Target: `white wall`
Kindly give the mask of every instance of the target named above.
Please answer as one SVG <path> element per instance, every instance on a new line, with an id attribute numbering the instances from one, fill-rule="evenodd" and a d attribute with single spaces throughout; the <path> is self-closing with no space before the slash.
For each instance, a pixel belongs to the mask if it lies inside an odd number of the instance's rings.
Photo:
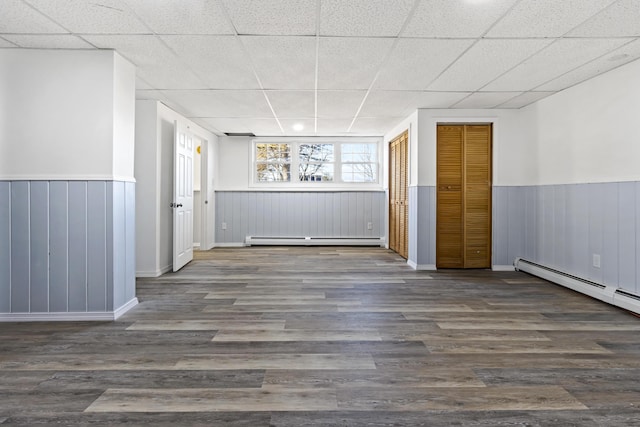
<path id="1" fill-rule="evenodd" d="M 133 89 L 135 84 L 133 67 L 113 51 L 8 49 L 1 49 L 0 57 L 0 179 L 132 179 L 133 175 L 133 146 L 130 133 L 133 128 Z"/>
<path id="2" fill-rule="evenodd" d="M 130 63 L 117 54 L 114 54 L 114 82 L 113 95 L 114 113 L 113 118 L 114 122 L 113 137 L 113 175 L 123 180 L 130 180 L 134 175 L 134 163 L 135 145 L 134 141 L 135 129 L 135 67 Z"/>
<path id="3" fill-rule="evenodd" d="M 247 137 L 220 137 L 218 140 L 218 154 L 220 160 L 218 166 L 219 171 L 216 188 L 217 191 L 245 191 L 249 189 L 249 183 L 250 175 L 249 168 L 251 161 L 251 138 Z"/>
<path id="4" fill-rule="evenodd" d="M 637 124 L 640 110 L 640 61 L 635 61 L 540 101 L 522 110 L 521 115 L 533 126 L 532 143 L 537 149 L 536 156 L 539 172 L 533 184 L 542 184 L 640 181 L 640 129 Z"/>
<path id="5" fill-rule="evenodd" d="M 136 270 L 138 275 L 155 276 L 159 263 L 159 254 L 157 249 L 159 244 L 156 229 L 158 208 L 157 178 L 158 174 L 157 149 L 157 101 L 135 101 L 135 164 L 136 190 Z"/>

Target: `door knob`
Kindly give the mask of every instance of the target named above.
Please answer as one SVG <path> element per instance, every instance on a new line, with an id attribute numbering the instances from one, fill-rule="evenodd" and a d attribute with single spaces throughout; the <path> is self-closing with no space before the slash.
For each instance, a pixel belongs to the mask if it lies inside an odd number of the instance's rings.
<path id="1" fill-rule="evenodd" d="M 176 204 L 176 208 L 182 207 L 184 205 L 180 204 Z"/>

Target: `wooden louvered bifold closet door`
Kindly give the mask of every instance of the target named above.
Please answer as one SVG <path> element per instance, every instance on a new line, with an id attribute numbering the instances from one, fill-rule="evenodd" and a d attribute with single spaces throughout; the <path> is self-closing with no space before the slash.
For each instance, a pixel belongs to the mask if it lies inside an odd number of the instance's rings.
<path id="1" fill-rule="evenodd" d="M 492 125 L 439 125 L 437 129 L 437 177 L 436 264 L 437 268 L 491 268 L 491 144 Z"/>
<path id="2" fill-rule="evenodd" d="M 389 211 L 389 247 L 404 258 L 408 258 L 408 177 L 407 173 L 408 163 L 408 132 L 405 132 L 391 141 L 389 153 L 390 178 L 389 183 L 389 198 L 390 202 Z"/>

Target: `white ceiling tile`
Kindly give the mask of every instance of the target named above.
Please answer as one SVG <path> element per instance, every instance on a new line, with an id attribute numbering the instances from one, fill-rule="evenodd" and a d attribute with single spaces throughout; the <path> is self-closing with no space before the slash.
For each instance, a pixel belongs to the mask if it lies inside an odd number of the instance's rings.
<path id="1" fill-rule="evenodd" d="M 539 100 L 548 97 L 556 92 L 535 91 L 537 92 L 526 92 L 511 99 L 497 106 L 499 108 L 521 108 L 528 105 L 533 103 Z"/>
<path id="2" fill-rule="evenodd" d="M 436 92 L 414 91 L 383 91 L 375 90 L 370 93 L 360 113 L 360 117 L 393 116 L 407 116 L 417 109 L 422 108 L 447 108 L 469 95 L 469 92 Z"/>
<path id="3" fill-rule="evenodd" d="M 452 91 L 475 91 L 481 88 L 541 49 L 550 44 L 552 40 L 542 39 L 484 39 L 479 41 L 473 46 L 435 81 L 429 86 L 427 90 Z"/>
<path id="4" fill-rule="evenodd" d="M 204 87 L 204 83 L 197 76 L 181 63 L 177 57 L 155 36 L 145 35 L 117 36 L 107 35 L 88 35 L 82 37 L 99 48 L 114 49 L 136 66 L 136 74 L 154 88 L 159 89 L 195 89 Z"/>
<path id="5" fill-rule="evenodd" d="M 131 9 L 157 34 L 207 34 L 211 35 L 236 34 L 219 1 L 215 0 L 126 0 Z"/>
<path id="6" fill-rule="evenodd" d="M 17 47 L 16 45 L 1 37 L 0 38 L 0 48 L 10 48 Z"/>
<path id="7" fill-rule="evenodd" d="M 55 33 L 68 33 L 68 31 L 30 7 L 21 0 L 2 0 L 0 3 L 0 33 L 32 33 L 36 34 Z"/>
<path id="8" fill-rule="evenodd" d="M 253 36 L 242 36 L 241 40 L 248 52 L 265 89 L 315 89 L 315 81 L 316 43 L 315 37 Z"/>
<path id="9" fill-rule="evenodd" d="M 166 35 L 161 37 L 174 52 L 212 89 L 256 89 L 260 88 L 249 61 L 239 40 L 234 36 L 216 36 L 198 35 L 192 36 Z"/>
<path id="10" fill-rule="evenodd" d="M 492 108 L 504 103 L 521 94 L 520 92 L 476 92 L 454 105 L 452 108 L 479 109 L 483 109 Z"/>
<path id="11" fill-rule="evenodd" d="M 415 0 L 321 0 L 320 13 L 320 34 L 331 36 L 370 36 L 381 37 L 398 35 L 414 4 Z"/>
<path id="12" fill-rule="evenodd" d="M 204 119 L 196 118 L 190 118 L 191 121 L 205 129 L 219 136 L 224 136 L 224 133 L 220 131 L 216 128 L 210 124 L 205 121 Z"/>
<path id="13" fill-rule="evenodd" d="M 206 118 L 198 119 L 198 122 L 202 122 L 215 129 L 220 133 L 246 133 L 250 132 L 257 136 L 277 136 L 282 135 L 282 131 L 274 118 L 265 118 L 251 119 L 230 117 L 232 118 Z"/>
<path id="14" fill-rule="evenodd" d="M 629 39 L 561 39 L 555 42 L 548 47 L 489 84 L 482 89 L 489 91 L 529 91 L 553 79 L 619 47 L 629 41 Z"/>
<path id="15" fill-rule="evenodd" d="M 569 33 L 569 36 L 586 37 L 603 37 L 626 36 L 640 36 L 640 1 L 636 0 L 619 0 L 609 7 L 593 17 Z"/>
<path id="16" fill-rule="evenodd" d="M 149 90 L 154 88 L 150 85 L 144 80 L 138 76 L 136 76 L 136 90 Z"/>
<path id="17" fill-rule="evenodd" d="M 558 37 L 565 34 L 609 5 L 616 0 L 522 0 L 502 19 L 487 33 L 487 37 Z"/>
<path id="18" fill-rule="evenodd" d="M 364 98 L 366 91 L 362 90 L 363 91 L 318 91 L 318 118 L 338 118 L 352 119 L 356 114 Z"/>
<path id="19" fill-rule="evenodd" d="M 273 115 L 262 92 L 257 90 L 247 91 L 225 90 L 178 90 L 174 91 L 163 91 L 168 99 L 184 107 L 189 117 L 244 117 L 271 118 Z"/>
<path id="20" fill-rule="evenodd" d="M 302 136 L 315 135 L 315 120 L 312 118 L 296 118 L 294 119 L 279 119 L 284 131 L 285 135 Z M 293 126 L 300 125 L 304 126 L 302 130 L 295 130 Z"/>
<path id="21" fill-rule="evenodd" d="M 168 101 L 168 100 L 162 91 L 158 90 L 150 89 L 142 89 L 136 88 L 136 100 L 149 100 Z"/>
<path id="22" fill-rule="evenodd" d="M 5 38 L 21 47 L 26 48 L 59 49 L 92 49 L 93 46 L 77 36 L 67 34 L 53 35 L 45 34 L 30 35 L 18 34 L 13 35 L 4 35 Z"/>
<path id="23" fill-rule="evenodd" d="M 373 81 L 382 62 L 393 44 L 392 39 L 368 38 L 320 38 L 318 68 L 319 79 L 318 88 L 323 89 L 367 89 Z"/>
<path id="24" fill-rule="evenodd" d="M 313 118 L 315 114 L 315 97 L 313 91 L 266 91 L 269 100 L 278 118 Z"/>
<path id="25" fill-rule="evenodd" d="M 347 130 L 351 124 L 353 119 L 338 119 L 318 118 L 317 127 L 317 135 L 321 136 L 342 135 L 347 135 Z"/>
<path id="26" fill-rule="evenodd" d="M 375 85 L 376 89 L 403 90 L 424 90 L 436 78 L 472 44 L 472 40 L 444 40 L 422 39 L 399 39 L 395 49 L 388 60 L 382 68 L 378 79 Z"/>
<path id="27" fill-rule="evenodd" d="M 316 0 L 222 0 L 239 35 L 316 35 Z"/>
<path id="28" fill-rule="evenodd" d="M 558 91 L 574 85 L 618 67 L 622 65 L 640 58 L 640 38 L 597 59 L 544 84 L 538 87 L 537 90 Z"/>
<path id="29" fill-rule="evenodd" d="M 36 8 L 71 32 L 89 34 L 148 34 L 149 30 L 132 12 L 123 0 L 27 0 Z"/>
<path id="30" fill-rule="evenodd" d="M 459 0 L 422 0 L 402 36 L 411 37 L 452 37 L 456 38 L 467 37 L 481 37 L 517 0 L 497 0 L 490 2 L 475 2 Z"/>
<path id="31" fill-rule="evenodd" d="M 374 118 L 364 117 L 358 117 L 352 127 L 350 132 L 357 135 L 370 136 L 382 136 L 407 117 L 378 117 Z"/>

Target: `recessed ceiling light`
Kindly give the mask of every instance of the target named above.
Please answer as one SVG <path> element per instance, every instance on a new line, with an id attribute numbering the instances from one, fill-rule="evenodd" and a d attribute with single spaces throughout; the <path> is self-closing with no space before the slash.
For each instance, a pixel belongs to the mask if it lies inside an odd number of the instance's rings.
<path id="1" fill-rule="evenodd" d="M 294 131 L 302 131 L 304 129 L 304 125 L 301 123 L 295 123 L 292 127 Z"/>

